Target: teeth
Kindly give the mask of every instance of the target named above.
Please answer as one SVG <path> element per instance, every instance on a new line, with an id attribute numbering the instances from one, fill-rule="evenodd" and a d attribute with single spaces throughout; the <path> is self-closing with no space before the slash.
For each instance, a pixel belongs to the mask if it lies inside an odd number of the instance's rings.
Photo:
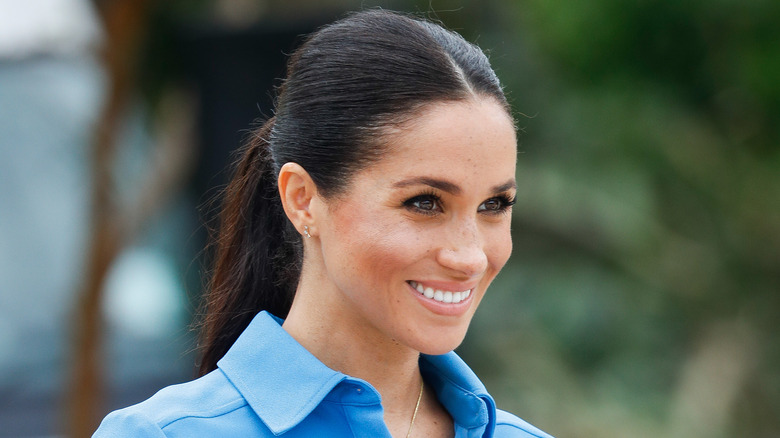
<path id="1" fill-rule="evenodd" d="M 470 296 L 471 290 L 457 292 L 438 290 L 429 287 L 425 287 L 419 283 L 410 280 L 409 284 L 421 294 L 430 299 L 440 302 L 447 303 L 459 303 Z"/>

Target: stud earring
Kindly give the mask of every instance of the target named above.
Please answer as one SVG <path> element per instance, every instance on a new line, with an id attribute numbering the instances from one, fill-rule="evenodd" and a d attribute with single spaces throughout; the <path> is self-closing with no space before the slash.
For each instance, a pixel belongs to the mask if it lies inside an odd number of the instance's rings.
<path id="1" fill-rule="evenodd" d="M 308 225 L 305 225 L 304 228 L 304 234 L 307 238 L 311 238 L 312 237 L 309 231 L 309 229 Z"/>

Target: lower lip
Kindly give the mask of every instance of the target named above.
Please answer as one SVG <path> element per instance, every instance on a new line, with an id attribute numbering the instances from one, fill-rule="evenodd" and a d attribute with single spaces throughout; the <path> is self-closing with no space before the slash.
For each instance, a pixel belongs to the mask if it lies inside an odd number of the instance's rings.
<path id="1" fill-rule="evenodd" d="M 421 294 L 409 284 L 407 283 L 411 293 L 419 300 L 422 305 L 435 314 L 446 316 L 461 316 L 469 309 L 473 298 L 475 294 L 473 289 L 467 298 L 458 303 L 444 303 L 428 298 Z"/>

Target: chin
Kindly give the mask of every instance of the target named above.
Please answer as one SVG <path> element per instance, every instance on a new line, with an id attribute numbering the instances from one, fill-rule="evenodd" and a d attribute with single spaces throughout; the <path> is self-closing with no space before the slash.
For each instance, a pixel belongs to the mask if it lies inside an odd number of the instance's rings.
<path id="1" fill-rule="evenodd" d="M 445 339 L 434 339 L 426 340 L 420 343 L 417 349 L 420 353 L 428 355 L 442 355 L 454 350 L 460 345 L 465 337 L 465 330 L 462 333 L 449 336 Z"/>

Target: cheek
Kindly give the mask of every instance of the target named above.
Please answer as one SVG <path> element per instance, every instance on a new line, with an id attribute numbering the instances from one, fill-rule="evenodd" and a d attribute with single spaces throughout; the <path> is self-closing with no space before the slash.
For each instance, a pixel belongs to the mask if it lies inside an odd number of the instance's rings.
<path id="1" fill-rule="evenodd" d="M 507 224 L 495 230 L 488 235 L 488 244 L 486 250 L 489 262 L 495 271 L 500 271 L 509 259 L 513 247 L 511 235 L 509 221 L 507 221 Z"/>
<path id="2" fill-rule="evenodd" d="M 401 269 L 424 256 L 426 250 L 418 233 L 400 218 L 377 211 L 371 211 L 360 214 L 337 215 L 334 221 L 334 235 L 337 240 L 338 254 L 331 254 L 340 256 L 342 266 L 349 277 L 342 280 L 355 286 L 359 283 L 364 286 L 382 286 L 394 276 L 403 276 L 405 272 Z"/>

